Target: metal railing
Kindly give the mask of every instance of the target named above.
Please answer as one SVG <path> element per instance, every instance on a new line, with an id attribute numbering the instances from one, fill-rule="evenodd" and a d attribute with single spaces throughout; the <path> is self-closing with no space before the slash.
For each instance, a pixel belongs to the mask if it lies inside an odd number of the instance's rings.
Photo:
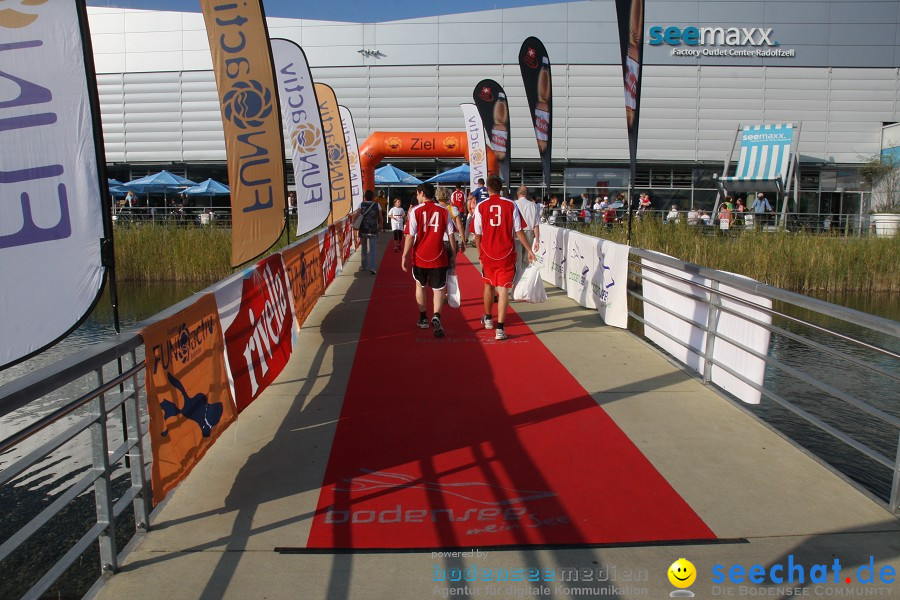
<path id="1" fill-rule="evenodd" d="M 828 435 L 815 441 L 821 448 L 829 438 L 851 448 L 889 474 L 889 490 L 886 495 L 873 490 L 873 485 L 861 485 L 859 477 L 849 474 L 855 485 L 874 493 L 893 514 L 900 514 L 900 387 L 900 323 L 712 269 L 702 267 L 647 250 L 631 248 L 629 262 L 629 317 L 634 321 L 699 356 L 703 362 L 702 380 L 710 385 L 713 365 L 760 392 L 762 396 L 804 423 Z M 773 339 L 768 353 L 761 353 L 736 340 L 717 333 L 714 326 L 722 313 L 734 315 L 753 325 L 768 330 Z M 653 274 L 653 283 L 670 292 L 706 305 L 709 315 L 702 323 L 647 298 L 642 293 L 645 272 Z M 713 356 L 717 341 L 724 342 L 766 362 L 766 382 L 761 385 Z M 707 335 L 704 347 L 694 348 L 681 339 L 644 318 L 643 305 L 650 305 L 671 317 L 703 331 Z M 774 301 L 773 308 L 767 308 L 720 289 L 721 285 Z M 644 259 L 708 281 L 708 285 L 677 277 L 645 263 Z M 747 315 L 735 306 L 769 315 L 771 323 Z M 838 448 L 833 447 L 815 452 L 820 456 L 844 453 Z M 779 356 L 779 351 L 786 343 L 795 348 L 789 355 Z M 799 356 L 814 361 L 797 365 Z M 871 434 L 873 427 L 882 434 L 876 440 Z M 790 391 L 798 389 L 804 392 L 793 397 Z M 782 383 L 775 387 L 770 380 L 777 380 Z"/>
<path id="2" fill-rule="evenodd" d="M 152 223 L 152 224 L 189 227 L 196 226 L 232 227 L 231 206 L 189 207 L 172 206 L 154 207 L 117 207 L 112 208 L 112 215 L 113 223 L 117 226 L 139 226 Z"/>
<path id="3" fill-rule="evenodd" d="M 10 485 L 18 478 L 27 477 L 28 471 L 70 443 L 84 444 L 83 434 L 88 436 L 90 466 L 82 474 L 76 469 L 62 479 L 69 479 L 69 485 L 42 510 L 0 544 L 0 561 L 5 560 L 81 496 L 93 492 L 96 519 L 86 532 L 70 546 L 22 597 L 39 599 L 61 575 L 94 544 L 98 542 L 101 573 L 116 572 L 120 560 L 116 538 L 117 520 L 131 507 L 136 531 L 145 531 L 149 522 L 150 505 L 144 443 L 146 418 L 142 411 L 143 363 L 135 354 L 141 339 L 135 334 L 98 346 L 94 349 L 23 377 L 0 388 L 0 413 L 5 415 L 62 388 L 74 386 L 80 395 L 56 408 L 0 442 L 0 458 L 16 449 L 22 454 L 0 470 L 0 486 Z M 129 481 L 124 489 L 114 481 L 121 473 L 123 465 Z M 123 359 L 131 366 L 123 367 Z M 114 426 L 118 420 L 122 429 Z"/>
<path id="4" fill-rule="evenodd" d="M 52 408 L 0 442 L 0 489 L 32 476 L 34 470 L 44 475 L 46 463 L 58 466 L 59 460 L 51 460 L 53 453 L 65 447 L 69 453 L 73 445 L 89 447 L 90 465 L 87 469 L 72 468 L 58 477 L 66 485 L 40 512 L 0 542 L 0 563 L 9 558 L 41 530 L 50 527 L 51 520 L 92 491 L 96 514 L 85 533 L 67 549 L 21 597 L 29 599 L 40 598 L 93 544 L 98 543 L 101 576 L 115 573 L 123 557 L 116 537 L 127 543 L 133 535 L 149 530 L 151 515 L 150 449 L 147 422 L 143 342 L 138 329 L 168 317 L 190 306 L 198 295 L 214 292 L 244 276 L 238 272 L 149 318 L 131 330 L 0 386 L 0 419 L 51 398 Z M 118 530 L 125 527 L 122 516 L 133 508 L 133 531 L 122 535 Z M 319 233 L 315 230 L 292 244 L 301 244 Z"/>
<path id="5" fill-rule="evenodd" d="M 747 230 L 775 231 L 784 230 L 789 232 L 837 236 L 860 236 L 875 235 L 874 225 L 868 215 L 823 213 L 797 213 L 756 215 L 751 212 L 738 213 L 733 211 L 728 227 L 722 227 L 720 219 L 709 210 L 705 211 L 705 215 L 699 211 L 679 210 L 674 213 L 670 210 L 649 209 L 641 212 L 635 211 L 633 218 L 636 223 L 646 219 L 669 224 L 682 223 L 695 228 L 699 232 L 722 234 L 738 234 Z M 543 208 L 543 216 L 549 224 L 569 228 L 584 226 L 604 227 L 603 212 L 590 211 L 590 215 L 578 209 L 565 210 Z M 623 226 L 627 221 L 627 209 L 618 208 L 612 226 Z"/>

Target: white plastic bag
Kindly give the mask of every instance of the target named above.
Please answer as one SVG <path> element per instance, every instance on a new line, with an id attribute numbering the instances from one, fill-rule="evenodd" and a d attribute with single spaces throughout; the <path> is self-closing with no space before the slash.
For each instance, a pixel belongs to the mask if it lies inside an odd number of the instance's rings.
<path id="1" fill-rule="evenodd" d="M 461 301 L 461 296 L 459 288 L 458 281 L 456 274 L 455 272 L 447 274 L 447 301 L 450 307 L 455 308 L 459 308 Z"/>
<path id="2" fill-rule="evenodd" d="M 548 300 L 541 276 L 541 272 L 540 265 L 535 261 L 530 264 L 521 274 L 514 286 L 513 293 L 513 299 L 517 301 L 523 301 L 531 303 L 542 303 Z"/>

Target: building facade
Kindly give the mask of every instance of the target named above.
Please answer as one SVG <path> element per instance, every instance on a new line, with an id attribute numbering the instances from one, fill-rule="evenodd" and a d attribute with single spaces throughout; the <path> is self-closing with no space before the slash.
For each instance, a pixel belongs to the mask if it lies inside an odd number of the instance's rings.
<path id="1" fill-rule="evenodd" d="M 867 157 L 881 153 L 883 125 L 900 121 L 900 0 L 646 0 L 644 67 L 636 186 L 649 189 L 660 208 L 676 200 L 681 206 L 710 204 L 716 195 L 712 175 L 721 171 L 739 125 L 786 122 L 799 124 L 801 211 L 851 214 L 863 208 L 865 185 L 854 167 Z M 626 186 L 628 154 L 616 13 L 613 0 L 588 0 L 377 23 L 331 22 L 269 17 L 270 36 L 292 39 L 304 48 L 316 80 L 328 83 L 353 114 L 360 142 L 374 131 L 462 131 L 460 103 L 471 102 L 474 86 L 483 78 L 494 78 L 506 89 L 510 107 L 512 183 L 539 184 L 539 158 L 518 65 L 519 47 L 531 34 L 543 40 L 552 62 L 554 188 L 568 195 Z M 165 165 L 224 178 L 225 146 L 205 27 L 201 14 L 90 8 L 90 22 L 98 80 L 107 159 L 113 176 L 132 176 Z M 408 161 L 399 165 L 427 177 L 451 165 Z"/>

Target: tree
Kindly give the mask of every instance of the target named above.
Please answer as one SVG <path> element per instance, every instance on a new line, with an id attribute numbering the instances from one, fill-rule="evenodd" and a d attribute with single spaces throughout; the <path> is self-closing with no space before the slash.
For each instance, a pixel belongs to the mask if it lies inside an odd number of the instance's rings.
<path id="1" fill-rule="evenodd" d="M 900 213 L 900 157 L 893 155 L 876 155 L 865 158 L 860 173 L 872 191 L 871 213 Z"/>

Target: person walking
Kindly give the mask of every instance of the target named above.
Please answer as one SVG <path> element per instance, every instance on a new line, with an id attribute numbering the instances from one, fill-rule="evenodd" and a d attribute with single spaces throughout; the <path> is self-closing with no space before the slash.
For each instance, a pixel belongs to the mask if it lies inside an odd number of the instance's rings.
<path id="1" fill-rule="evenodd" d="M 517 237 L 526 249 L 529 261 L 535 261 L 535 256 L 523 232 L 521 215 L 515 203 L 509 199 L 500 197 L 502 183 L 499 177 L 492 175 L 488 177 L 487 187 L 489 194 L 489 199 L 477 205 L 474 222 L 475 240 L 482 267 L 482 273 L 485 283 L 483 296 L 485 313 L 481 320 L 484 327 L 489 330 L 494 328 L 492 317 L 495 288 L 498 296 L 498 302 L 495 340 L 506 340 L 505 321 L 509 299 L 509 291 L 515 278 L 516 260 L 514 241 Z"/>
<path id="2" fill-rule="evenodd" d="M 522 229 L 530 247 L 536 253 L 540 244 L 540 227 L 539 210 L 537 204 L 528 196 L 528 188 L 522 184 L 517 191 L 517 198 L 515 202 L 524 222 Z M 526 246 L 524 245 L 516 238 L 515 243 L 517 259 L 517 269 L 523 269 L 527 267 L 529 263 L 525 250 Z"/>
<path id="3" fill-rule="evenodd" d="M 759 192 L 750 207 L 750 211 L 754 214 L 754 220 L 758 226 L 761 224 L 767 224 L 768 217 L 765 215 L 771 212 L 772 208 L 764 193 Z"/>
<path id="4" fill-rule="evenodd" d="M 468 196 L 467 204 L 469 216 L 469 221 L 466 232 L 466 238 L 468 238 L 468 233 L 474 233 L 474 216 L 477 205 L 488 199 L 489 195 L 484 178 L 479 178 L 477 181 L 478 187 L 471 190 Z"/>
<path id="5" fill-rule="evenodd" d="M 382 214 L 383 221 L 385 224 L 387 219 L 388 201 L 383 190 L 380 190 L 375 200 L 375 201 L 379 206 L 379 208 Z"/>
<path id="6" fill-rule="evenodd" d="M 459 214 L 459 218 L 463 227 L 463 228 L 460 232 L 465 232 L 465 228 L 467 223 L 468 213 L 466 205 L 466 197 L 462 189 L 461 184 L 456 184 L 454 190 L 450 196 L 450 202 L 457 210 Z"/>
<path id="7" fill-rule="evenodd" d="M 402 202 L 400 198 L 395 198 L 394 205 L 389 212 L 390 225 L 392 231 L 394 252 L 400 252 L 406 213 L 402 207 Z"/>
<path id="8" fill-rule="evenodd" d="M 354 220 L 358 215 L 362 215 L 362 222 L 358 230 L 361 241 L 361 262 L 360 271 L 368 269 L 372 274 L 376 274 L 375 264 L 377 251 L 377 237 L 383 226 L 383 217 L 379 206 L 374 200 L 374 194 L 371 189 L 364 192 L 364 200 L 353 216 Z"/>
<path id="9" fill-rule="evenodd" d="M 462 234 L 464 230 L 462 223 L 462 216 L 455 205 L 451 202 L 451 195 L 446 188 L 438 188 L 435 192 L 435 199 L 441 207 L 446 210 L 456 233 Z M 461 239 L 457 241 L 457 251 L 464 252 L 466 245 L 465 239 Z M 450 255 L 449 273 L 455 269 L 455 253 Z M 445 249 L 449 252 L 450 248 L 449 243 L 449 236 L 445 235 L 444 238 Z"/>
<path id="10" fill-rule="evenodd" d="M 416 283 L 415 298 L 419 312 L 418 327 L 424 329 L 429 327 L 426 309 L 426 286 L 431 287 L 433 294 L 433 314 L 431 321 L 435 337 L 444 337 L 444 331 L 440 315 L 445 296 L 449 257 L 444 245 L 443 236 L 448 236 L 452 254 L 456 254 L 456 243 L 453 224 L 450 220 L 448 211 L 436 203 L 434 198 L 435 190 L 434 186 L 428 183 L 421 183 L 416 189 L 418 204 L 410 211 L 407 224 L 407 235 L 401 260 L 401 266 L 404 272 L 408 272 L 410 253 L 412 257 L 412 274 Z"/>

